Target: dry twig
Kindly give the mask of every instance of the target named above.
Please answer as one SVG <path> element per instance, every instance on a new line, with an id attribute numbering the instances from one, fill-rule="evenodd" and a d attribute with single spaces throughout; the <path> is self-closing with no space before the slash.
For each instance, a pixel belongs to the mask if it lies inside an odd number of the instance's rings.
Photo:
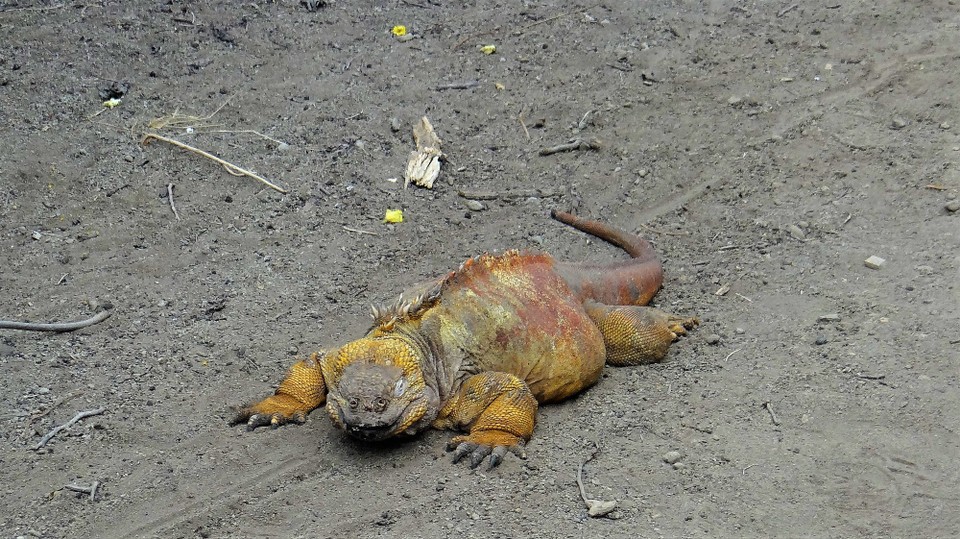
<path id="1" fill-rule="evenodd" d="M 779 427 L 780 421 L 774 411 L 770 402 L 763 402 L 763 406 L 768 412 L 774 425 Z"/>
<path id="2" fill-rule="evenodd" d="M 175 216 L 178 221 L 182 219 L 181 218 L 177 210 L 174 202 L 173 193 L 173 184 L 170 182 L 167 186 L 168 199 L 171 209 Z"/>
<path id="3" fill-rule="evenodd" d="M 33 449 L 38 450 L 42 448 L 60 431 L 68 428 L 79 421 L 85 418 L 102 414 L 106 409 L 102 407 L 96 409 L 79 412 L 68 422 L 53 428 L 52 430 L 47 433 Z"/>
<path id="4" fill-rule="evenodd" d="M 0 320 L 0 329 L 15 329 L 29 331 L 38 331 L 65 332 L 72 331 L 93 325 L 102 322 L 111 316 L 112 311 L 103 311 L 88 319 L 76 322 L 58 323 L 35 323 Z"/>
<path id="5" fill-rule="evenodd" d="M 528 140 L 532 139 L 531 138 L 531 137 L 525 122 L 523 118 L 523 111 L 521 111 L 518 115 L 518 120 Z"/>
<path id="6" fill-rule="evenodd" d="M 600 450 L 596 445 L 590 456 L 583 462 L 579 466 L 576 479 L 581 498 L 588 510 L 589 517 L 598 517 L 605 516 L 617 508 L 617 503 L 612 501 L 593 500 L 587 497 L 585 488 L 582 480 L 584 466 L 596 457 Z"/>
<path id="7" fill-rule="evenodd" d="M 460 82 L 455 82 L 436 86 L 435 90 L 439 91 L 448 90 L 456 90 L 471 89 L 481 85 L 481 83 L 477 80 L 470 81 Z"/>
<path id="8" fill-rule="evenodd" d="M 379 235 L 378 233 L 364 230 L 350 227 L 345 225 L 343 225 L 343 229 L 347 231 L 356 233 L 360 234 L 375 235 L 373 236 Z"/>
<path id="9" fill-rule="evenodd" d="M 91 485 L 87 487 L 71 484 L 65 485 L 64 488 L 75 492 L 84 493 L 89 493 L 91 501 L 96 501 L 96 494 L 98 489 L 100 485 L 100 481 L 94 481 Z"/>
<path id="10" fill-rule="evenodd" d="M 599 140 L 595 139 L 584 140 L 577 138 L 565 143 L 550 147 L 543 148 L 539 151 L 539 155 L 543 156 L 547 156 L 558 153 L 577 150 L 599 150 L 601 146 Z"/>
<path id="11" fill-rule="evenodd" d="M 798 8 L 800 4 L 793 4 L 781 10 L 777 13 L 777 18 L 782 17 L 786 14 Z"/>
<path id="12" fill-rule="evenodd" d="M 176 140 L 154 133 L 146 133 L 140 142 L 144 145 L 148 144 L 153 139 L 159 140 L 181 148 L 202 156 L 219 164 L 229 173 L 235 176 L 247 176 L 257 180 L 269 187 L 281 193 L 289 192 L 260 176 L 252 172 L 233 164 L 202 150 Z"/>

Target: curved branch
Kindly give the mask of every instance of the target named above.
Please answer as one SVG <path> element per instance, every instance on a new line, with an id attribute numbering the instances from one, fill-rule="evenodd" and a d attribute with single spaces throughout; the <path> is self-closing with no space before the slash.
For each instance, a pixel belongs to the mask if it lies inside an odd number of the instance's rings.
<path id="1" fill-rule="evenodd" d="M 29 331 L 68 332 L 94 325 L 103 321 L 110 317 L 112 313 L 111 311 L 103 311 L 88 319 L 74 322 L 58 323 L 35 323 L 0 320 L 0 329 L 15 329 Z"/>

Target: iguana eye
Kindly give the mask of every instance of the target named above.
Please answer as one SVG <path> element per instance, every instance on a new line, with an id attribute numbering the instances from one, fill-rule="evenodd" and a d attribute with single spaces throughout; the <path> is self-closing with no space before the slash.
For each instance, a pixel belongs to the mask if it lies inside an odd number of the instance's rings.
<path id="1" fill-rule="evenodd" d="M 375 402 L 377 409 L 381 410 L 385 408 L 387 403 L 386 404 L 386 400 L 382 397 L 378 397 Z"/>
<path id="2" fill-rule="evenodd" d="M 402 396 L 407 388 L 407 382 L 405 378 L 401 377 L 397 382 L 394 389 L 394 397 L 398 397 Z"/>
<path id="3" fill-rule="evenodd" d="M 359 402 L 357 398 L 350 398 L 348 402 L 349 406 L 351 410 L 355 410 L 359 407 Z"/>

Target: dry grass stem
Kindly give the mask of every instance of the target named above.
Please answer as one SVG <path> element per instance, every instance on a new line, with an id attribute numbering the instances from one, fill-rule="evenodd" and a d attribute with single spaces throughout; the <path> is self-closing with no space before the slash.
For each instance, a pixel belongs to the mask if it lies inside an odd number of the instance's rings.
<path id="1" fill-rule="evenodd" d="M 146 133 L 141 141 L 142 144 L 147 145 L 153 138 L 181 148 L 202 156 L 219 164 L 229 173 L 235 176 L 247 176 L 255 179 L 278 192 L 286 194 L 288 191 L 280 187 L 255 173 L 233 164 L 209 153 L 171 138 L 154 133 Z"/>

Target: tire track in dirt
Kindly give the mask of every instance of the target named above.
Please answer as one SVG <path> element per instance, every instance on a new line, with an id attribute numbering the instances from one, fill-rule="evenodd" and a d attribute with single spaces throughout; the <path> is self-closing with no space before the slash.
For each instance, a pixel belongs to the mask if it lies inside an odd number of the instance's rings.
<path id="1" fill-rule="evenodd" d="M 102 522 L 95 524 L 87 535 L 108 538 L 118 538 L 160 536 L 168 536 L 164 532 L 202 515 L 214 516 L 228 513 L 230 507 L 250 497 L 250 487 L 265 489 L 265 485 L 276 479 L 301 474 L 308 476 L 320 473 L 317 469 L 315 460 L 304 456 L 302 452 L 291 452 L 279 461 L 262 469 L 257 473 L 244 479 L 238 483 L 234 481 L 238 475 L 220 475 L 212 473 L 208 476 L 214 480 L 205 484 L 202 491 L 205 495 L 185 501 L 183 493 L 172 492 L 161 497 L 147 499 L 135 507 L 124 508 L 123 513 L 129 515 L 156 513 L 147 523 L 134 518 L 116 523 L 113 527 L 104 527 Z M 215 481 L 221 477 L 227 481 Z"/>
<path id="2" fill-rule="evenodd" d="M 820 117 L 825 109 L 839 106 L 850 101 L 870 95 L 893 83 L 900 77 L 904 76 L 919 63 L 938 61 L 950 58 L 960 61 L 960 53 L 953 51 L 942 52 L 931 47 L 926 47 L 914 53 L 891 60 L 874 69 L 857 83 L 827 91 L 793 103 L 793 108 L 809 109 L 816 108 L 813 112 L 785 115 L 781 121 L 777 122 L 769 136 L 746 144 L 747 147 L 758 148 L 783 139 L 793 131 Z M 721 178 L 715 177 L 699 183 L 676 194 L 659 201 L 637 215 L 636 220 L 643 223 L 650 222 L 667 213 L 671 212 L 697 198 L 713 187 Z"/>

